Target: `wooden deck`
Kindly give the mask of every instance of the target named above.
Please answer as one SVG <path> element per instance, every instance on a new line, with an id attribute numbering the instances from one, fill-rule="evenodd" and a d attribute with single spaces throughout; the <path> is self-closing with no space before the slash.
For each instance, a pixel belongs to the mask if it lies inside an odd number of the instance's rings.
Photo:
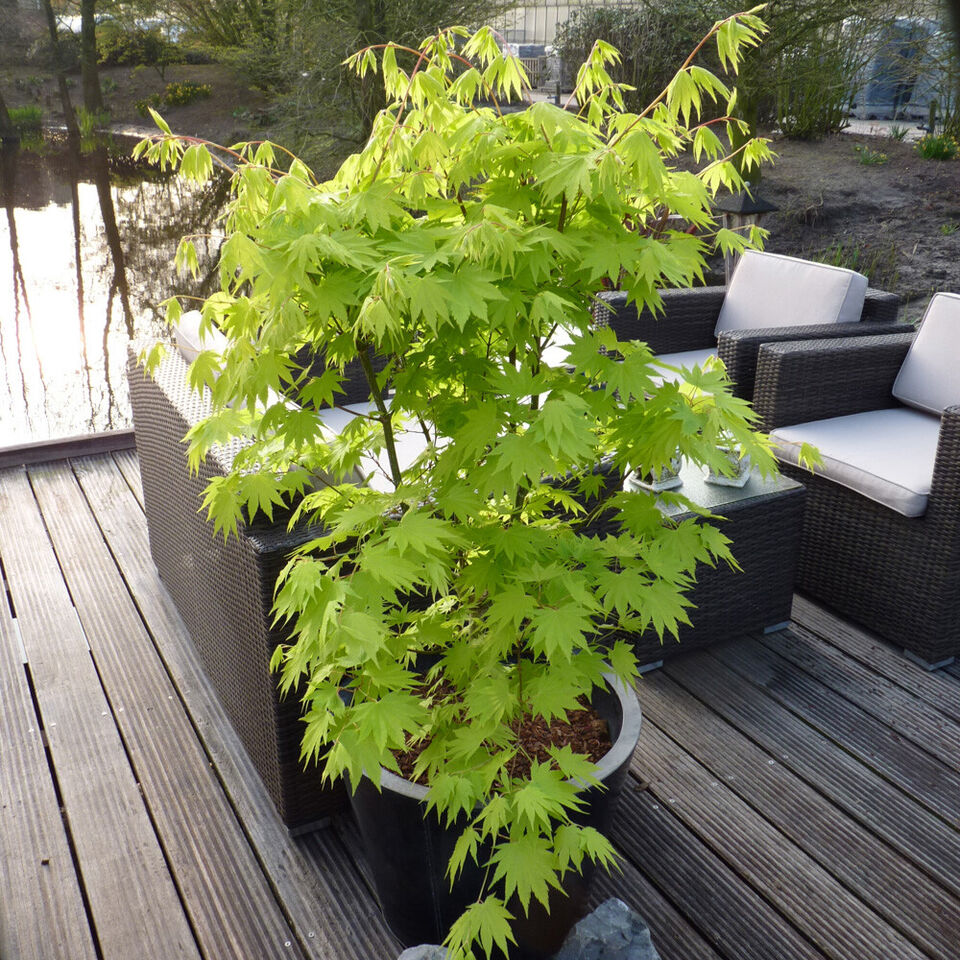
<path id="1" fill-rule="evenodd" d="M 349 819 L 293 840 L 282 827 L 191 651 L 191 643 L 150 562 L 135 453 L 129 450 L 0 470 L 0 551 L 7 600 L 0 607 L 0 952 L 2 960 L 167 960 L 177 958 L 370 960 L 395 957 L 400 949 L 381 922 Z M 623 874 L 600 881 L 595 897 L 620 896 L 647 918 L 663 960 L 958 960 L 960 956 L 960 667 L 927 674 L 894 651 L 799 597 L 790 629 L 682 658 L 647 676 L 639 687 L 645 725 L 613 839 L 624 855 Z"/>

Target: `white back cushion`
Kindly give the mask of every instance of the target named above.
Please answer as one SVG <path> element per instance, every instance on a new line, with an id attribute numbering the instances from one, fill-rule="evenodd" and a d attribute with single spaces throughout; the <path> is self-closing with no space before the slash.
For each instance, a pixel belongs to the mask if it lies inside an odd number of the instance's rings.
<path id="1" fill-rule="evenodd" d="M 776 254 L 747 250 L 743 254 L 728 288 L 715 329 L 717 335 L 724 331 L 860 321 L 867 285 L 867 277 L 851 270 Z"/>
<path id="2" fill-rule="evenodd" d="M 814 472 L 908 517 L 920 516 L 925 512 L 930 492 L 940 427 L 940 418 L 913 410 L 895 407 L 775 429 L 771 434 L 779 459 L 797 464 L 801 442 L 813 444 L 819 451 L 823 463 L 814 468 Z"/>
<path id="3" fill-rule="evenodd" d="M 716 357 L 717 353 L 716 348 L 703 349 L 658 355 L 653 360 L 652 365 L 659 370 L 659 377 L 654 379 L 660 382 L 681 382 L 686 379 L 680 371 L 666 368 L 685 368 L 689 369 L 695 366 L 703 367 L 709 359 Z"/>
<path id="4" fill-rule="evenodd" d="M 931 298 L 917 334 L 909 350 L 893 386 L 893 395 L 903 403 L 927 412 L 941 415 L 947 407 L 960 404 L 960 294 L 938 293 Z"/>
<path id="5" fill-rule="evenodd" d="M 216 327 L 212 327 L 205 337 L 201 338 L 200 331 L 201 314 L 199 310 L 185 311 L 174 329 L 174 337 L 178 350 L 187 363 L 192 363 L 202 350 L 216 350 L 220 352 L 226 349 L 228 342 L 225 336 Z"/>

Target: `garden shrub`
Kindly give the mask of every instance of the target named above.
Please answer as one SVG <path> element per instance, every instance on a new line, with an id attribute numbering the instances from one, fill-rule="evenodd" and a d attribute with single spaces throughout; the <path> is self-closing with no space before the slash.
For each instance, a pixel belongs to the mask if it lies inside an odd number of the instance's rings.
<path id="1" fill-rule="evenodd" d="M 955 136 L 947 133 L 929 133 L 917 141 L 915 149 L 924 159 L 937 160 L 952 160 L 960 156 L 960 144 Z"/>
<path id="2" fill-rule="evenodd" d="M 163 106 L 184 106 L 210 96 L 212 92 L 210 85 L 206 84 L 199 84 L 189 81 L 169 82 L 162 94 L 154 93 L 136 101 L 135 106 L 138 113 L 146 119 L 150 119 L 150 111 Z"/>
<path id="3" fill-rule="evenodd" d="M 184 53 L 177 45 L 165 38 L 159 27 L 145 28 L 127 25 L 117 20 L 108 20 L 96 25 L 98 60 L 101 66 L 119 66 L 128 65 L 136 67 L 150 66 L 157 69 L 162 79 L 167 66 L 174 63 L 182 63 L 185 59 Z"/>
<path id="4" fill-rule="evenodd" d="M 597 39 L 607 42 L 619 50 L 623 60 L 609 71 L 616 81 L 630 84 L 637 89 L 624 95 L 627 109 L 642 110 L 663 90 L 673 77 L 677 68 L 714 22 L 720 18 L 720 5 L 712 0 L 702 3 L 695 0 L 678 0 L 667 8 L 644 3 L 623 7 L 599 6 L 574 9 L 566 22 L 559 24 L 553 49 L 570 73 L 565 79 L 567 87 L 572 88 L 575 80 L 571 67 L 585 61 Z M 715 55 L 710 51 L 704 51 L 700 62 L 711 69 L 716 69 Z"/>
<path id="5" fill-rule="evenodd" d="M 42 123 L 42 108 L 33 104 L 15 108 L 10 108 L 8 112 L 12 126 L 18 133 L 22 133 L 39 130 Z"/>
<path id="6" fill-rule="evenodd" d="M 776 66 L 769 105 L 764 112 L 767 120 L 775 122 L 783 135 L 794 139 L 811 140 L 839 131 L 846 125 L 852 94 L 851 79 L 855 74 L 861 59 L 855 38 L 849 35 L 850 31 L 835 25 L 811 35 L 807 42 L 781 51 Z"/>
<path id="7" fill-rule="evenodd" d="M 212 92 L 210 85 L 206 84 L 199 84 L 189 81 L 180 81 L 167 84 L 162 99 L 163 103 L 170 106 L 184 106 L 194 102 L 199 99 L 208 98 Z"/>

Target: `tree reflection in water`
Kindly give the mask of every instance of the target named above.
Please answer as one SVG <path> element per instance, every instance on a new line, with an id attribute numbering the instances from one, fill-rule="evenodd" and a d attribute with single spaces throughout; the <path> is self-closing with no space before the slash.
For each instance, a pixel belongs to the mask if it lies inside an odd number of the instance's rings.
<path id="1" fill-rule="evenodd" d="M 218 248 L 217 219 L 229 194 L 227 181 L 205 188 L 138 168 L 125 155 L 113 156 L 103 147 L 84 153 L 64 143 L 36 151 L 0 149 L 0 197 L 6 216 L 0 220 L 0 446 L 129 426 L 131 422 L 124 371 L 127 343 L 131 338 L 168 333 L 159 303 L 168 296 L 203 297 L 214 288 Z M 175 275 L 173 260 L 179 238 L 187 233 L 207 236 L 196 244 L 202 272 L 199 280 Z"/>

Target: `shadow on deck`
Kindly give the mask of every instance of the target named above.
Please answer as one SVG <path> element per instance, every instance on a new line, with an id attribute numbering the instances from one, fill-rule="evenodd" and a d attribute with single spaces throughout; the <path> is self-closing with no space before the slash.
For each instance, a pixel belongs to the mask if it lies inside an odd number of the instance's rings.
<path id="1" fill-rule="evenodd" d="M 0 470 L 0 552 L 7 603 L 0 605 L 0 953 L 3 960 L 110 960 L 190 958 L 385 960 L 400 953 L 366 884 L 358 839 L 349 818 L 295 839 L 284 829 L 191 651 L 191 641 L 157 576 L 149 554 L 136 455 L 125 450 Z M 890 648 L 798 597 L 791 628 L 770 636 L 750 637 L 672 661 L 639 684 L 645 724 L 613 838 L 624 857 L 622 874 L 600 879 L 594 897 L 619 896 L 646 917 L 663 960 L 956 960 L 960 955 L 960 667 L 928 675 Z"/>

